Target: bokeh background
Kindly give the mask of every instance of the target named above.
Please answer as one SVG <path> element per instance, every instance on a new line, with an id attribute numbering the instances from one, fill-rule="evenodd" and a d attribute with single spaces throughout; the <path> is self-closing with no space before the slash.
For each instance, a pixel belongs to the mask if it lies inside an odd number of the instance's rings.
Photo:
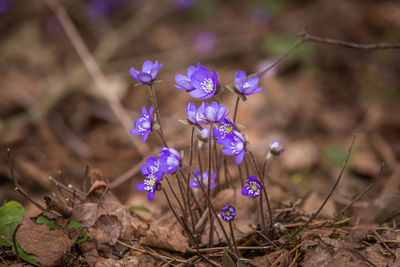
<path id="1" fill-rule="evenodd" d="M 176 120 L 186 117 L 186 103 L 193 101 L 188 94 L 173 87 L 175 74 L 185 73 L 188 66 L 200 62 L 208 68 L 216 69 L 221 85 L 232 83 L 236 71 L 256 72 L 266 67 L 295 43 L 301 30 L 305 29 L 314 35 L 360 43 L 400 43 L 400 1 L 295 0 L 265 1 L 169 0 L 157 1 L 123 0 L 89 0 L 85 1 L 60 1 L 107 79 L 110 91 L 116 94 L 134 123 L 143 105 L 151 104 L 146 88 L 135 86 L 136 82 L 129 74 L 130 67 L 140 68 L 145 59 L 164 63 L 158 77 L 162 82 L 155 84 L 165 133 L 170 145 L 188 151 L 190 129 Z M 310 213 L 314 212 L 336 178 L 353 135 L 357 134 L 356 144 L 342 182 L 322 215 L 328 217 L 372 183 L 378 182 L 372 191 L 353 207 L 361 212 L 373 206 L 386 209 L 390 219 L 397 214 L 399 199 L 400 115 L 400 50 L 382 50 L 364 51 L 334 46 L 307 43 L 300 46 L 281 64 L 259 79 L 264 90 L 239 106 L 238 122 L 243 124 L 254 151 L 261 163 L 272 140 L 279 139 L 285 147 L 285 154 L 273 160 L 268 181 L 274 202 L 285 200 L 299 201 L 301 208 Z M 15 191 L 7 163 L 6 148 L 11 148 L 12 159 L 18 181 L 31 197 L 41 202 L 44 195 L 56 191 L 47 176 L 61 180 L 60 171 L 65 182 L 81 187 L 86 164 L 101 169 L 111 183 L 143 160 L 125 130 L 116 118 L 103 94 L 95 84 L 54 14 L 44 1 L 0 0 L 0 202 L 15 199 L 23 203 L 31 216 L 39 211 Z M 164 203 L 160 194 L 153 203 L 148 203 L 146 193 L 136 191 L 135 185 L 143 179 L 139 173 L 113 190 L 125 204 L 144 207 L 156 215 L 162 212 Z M 148 139 L 148 156 L 155 154 L 161 144 L 155 134 Z M 235 96 L 226 89 L 221 96 L 223 103 L 233 112 Z M 375 181 L 382 161 L 385 167 L 380 179 Z M 376 213 L 364 220 L 376 220 Z"/>

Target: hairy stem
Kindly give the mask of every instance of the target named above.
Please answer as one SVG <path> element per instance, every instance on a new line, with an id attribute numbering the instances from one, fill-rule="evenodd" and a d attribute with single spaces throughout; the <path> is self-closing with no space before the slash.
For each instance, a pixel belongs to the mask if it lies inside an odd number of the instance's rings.
<path id="1" fill-rule="evenodd" d="M 236 121 L 236 118 L 239 104 L 240 98 L 238 95 L 236 101 L 235 105 L 233 119 L 233 123 L 237 122 Z"/>

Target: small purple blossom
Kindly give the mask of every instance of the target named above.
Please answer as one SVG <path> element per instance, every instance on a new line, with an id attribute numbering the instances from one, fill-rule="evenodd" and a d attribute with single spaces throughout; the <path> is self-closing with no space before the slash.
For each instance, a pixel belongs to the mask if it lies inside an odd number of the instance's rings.
<path id="1" fill-rule="evenodd" d="M 219 122 L 220 127 L 218 128 L 214 126 L 213 131 L 213 135 L 216 137 L 218 145 L 219 144 L 221 144 L 223 139 L 228 135 L 232 135 L 234 133 L 235 129 L 235 127 L 233 123 L 230 119 L 226 118 Z"/>
<path id="2" fill-rule="evenodd" d="M 234 208 L 233 207 L 228 205 L 223 208 L 222 208 L 221 212 L 221 216 L 224 221 L 228 222 L 232 221 L 235 217 L 236 216 L 236 212 Z"/>
<path id="3" fill-rule="evenodd" d="M 148 199 L 149 201 L 153 201 L 156 189 L 157 184 L 159 184 L 160 180 L 160 178 L 158 178 L 153 174 L 149 174 L 151 175 L 146 176 L 145 181 L 136 185 L 136 189 L 140 191 L 148 191 Z"/>
<path id="4" fill-rule="evenodd" d="M 194 170 L 194 176 L 195 176 L 201 181 L 203 186 L 207 188 L 208 188 L 208 172 L 203 172 L 203 174 L 201 178 L 200 175 L 200 171 L 198 170 Z M 192 188 L 200 188 L 200 186 L 195 177 L 195 180 L 193 180 L 189 181 L 189 186 Z M 211 176 L 211 181 L 215 180 L 217 175 L 216 173 L 212 173 Z M 216 186 L 216 184 L 212 182 L 210 184 L 210 189 L 214 189 Z"/>
<path id="5" fill-rule="evenodd" d="M 270 153 L 273 155 L 277 156 L 281 155 L 284 151 L 284 149 L 282 145 L 281 145 L 279 141 L 276 140 L 274 141 L 270 144 L 269 150 L 270 148 Z"/>
<path id="6" fill-rule="evenodd" d="M 165 173 L 174 173 L 180 168 L 181 162 L 179 153 L 173 148 L 171 148 L 163 147 L 160 154 L 159 153 L 160 170 Z"/>
<path id="7" fill-rule="evenodd" d="M 142 71 L 141 72 L 137 70 L 133 67 L 131 67 L 130 72 L 131 76 L 140 82 L 144 84 L 148 84 L 154 81 L 155 80 L 158 73 L 163 64 L 161 62 L 160 65 L 156 59 L 155 63 L 153 63 L 153 62 L 149 60 L 145 61 L 142 67 Z"/>
<path id="8" fill-rule="evenodd" d="M 247 182 L 245 183 L 243 188 L 242 189 L 242 195 L 247 196 L 249 196 L 253 198 L 257 198 L 260 195 L 261 191 L 261 185 L 258 179 L 254 176 L 250 176 Z"/>
<path id="9" fill-rule="evenodd" d="M 223 140 L 222 138 L 221 144 L 225 146 L 225 149 L 222 150 L 222 153 L 226 155 L 236 155 L 235 160 L 236 163 L 239 164 L 241 163 L 244 157 L 245 149 L 245 143 L 244 139 L 240 133 L 236 131 L 231 135 L 227 135 Z"/>
<path id="10" fill-rule="evenodd" d="M 207 99 L 214 95 L 216 90 L 218 86 L 218 78 L 215 69 L 211 75 L 210 71 L 199 63 L 198 64 L 197 70 L 190 76 L 190 81 L 194 89 L 189 92 L 190 95 L 195 98 L 206 99 Z"/>
<path id="11" fill-rule="evenodd" d="M 234 83 L 235 83 L 236 90 L 240 93 L 244 95 L 250 95 L 255 94 L 262 90 L 264 88 L 262 87 L 258 87 L 259 77 L 254 77 L 247 79 L 246 77 L 246 73 L 243 71 L 237 71 L 235 77 Z"/>
<path id="12" fill-rule="evenodd" d="M 190 76 L 196 71 L 197 71 L 196 67 L 192 66 L 189 66 L 187 70 L 187 76 L 186 76 L 182 74 L 178 74 L 175 76 L 175 80 L 177 84 L 173 86 L 181 90 L 183 90 L 190 91 L 194 89 L 194 87 L 191 83 Z"/>
<path id="13" fill-rule="evenodd" d="M 141 166 L 141 171 L 143 175 L 143 176 L 147 177 L 148 176 L 153 175 L 160 179 L 162 178 L 164 172 L 160 171 L 160 164 L 159 159 L 153 156 L 152 156 L 148 158 L 147 158 L 144 165 Z"/>
<path id="14" fill-rule="evenodd" d="M 214 123 L 219 122 L 224 119 L 225 119 L 229 112 L 226 112 L 226 108 L 223 104 L 219 104 L 215 101 L 210 104 L 206 103 L 205 106 L 205 116 L 208 122 L 212 122 Z"/>
<path id="15" fill-rule="evenodd" d="M 134 135 L 139 135 L 143 136 L 141 138 L 142 142 L 146 141 L 150 132 L 152 128 L 153 122 L 153 109 L 152 105 L 149 109 L 149 112 L 147 112 L 146 108 L 143 106 L 141 114 L 142 116 L 136 120 L 134 124 L 135 128 L 134 130 L 130 130 L 130 133 Z"/>
<path id="16" fill-rule="evenodd" d="M 205 110 L 206 104 L 203 102 L 199 108 L 197 110 L 194 103 L 189 103 L 187 107 L 187 111 L 186 111 L 188 119 L 191 123 L 199 125 L 204 125 L 208 124 L 207 119 L 206 121 Z"/>

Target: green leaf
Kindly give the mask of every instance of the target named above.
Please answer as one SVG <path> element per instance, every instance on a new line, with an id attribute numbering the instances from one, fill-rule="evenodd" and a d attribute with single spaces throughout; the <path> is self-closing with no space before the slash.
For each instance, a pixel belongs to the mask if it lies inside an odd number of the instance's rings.
<path id="1" fill-rule="evenodd" d="M 340 148 L 336 147 L 329 146 L 329 147 L 324 148 L 323 153 L 323 157 L 329 162 L 335 166 L 341 168 L 346 157 L 347 149 Z M 349 161 L 346 167 L 346 169 L 350 167 L 351 165 L 351 159 L 352 157 L 350 155 Z"/>
<path id="2" fill-rule="evenodd" d="M 47 218 L 46 216 L 42 215 L 40 215 L 36 220 L 36 221 L 38 224 L 42 224 L 46 225 L 50 227 L 50 230 L 54 230 L 55 229 L 60 228 L 60 227 L 55 220 Z"/>
<path id="3" fill-rule="evenodd" d="M 149 212 L 150 214 L 150 210 L 147 208 L 143 206 L 137 206 L 133 205 L 132 207 L 131 205 L 131 209 L 134 211 L 140 211 Z"/>
<path id="4" fill-rule="evenodd" d="M 225 248 L 224 251 L 222 258 L 222 266 L 225 267 L 235 267 L 237 266 L 230 256 L 228 251 Z"/>
<path id="5" fill-rule="evenodd" d="M 25 215 L 25 211 L 22 205 L 16 201 L 10 201 L 3 205 L 0 209 L 0 244 L 4 246 L 12 246 L 12 237 L 14 232 L 17 225 L 22 219 Z"/>
<path id="6" fill-rule="evenodd" d="M 18 253 L 18 256 L 25 261 L 35 266 L 41 266 L 40 263 L 39 263 L 34 260 L 36 256 L 35 255 L 26 253 L 20 246 L 17 242 L 16 245 Z M 12 250 L 15 255 L 15 250 L 13 246 Z"/>
<path id="7" fill-rule="evenodd" d="M 83 233 L 83 237 L 79 238 L 75 243 L 77 244 L 83 242 L 87 240 L 87 233 L 84 227 L 79 223 L 74 220 L 72 220 L 68 223 L 67 227 L 71 229 L 81 229 L 82 233 Z"/>

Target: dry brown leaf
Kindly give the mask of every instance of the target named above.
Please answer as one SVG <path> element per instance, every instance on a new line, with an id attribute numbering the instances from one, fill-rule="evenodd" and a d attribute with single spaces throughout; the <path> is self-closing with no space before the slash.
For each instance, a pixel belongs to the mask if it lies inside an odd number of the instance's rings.
<path id="1" fill-rule="evenodd" d="M 189 247 L 188 241 L 186 237 L 182 233 L 182 229 L 176 220 L 170 213 L 166 215 L 161 217 L 157 220 L 152 223 L 144 236 L 141 237 L 140 242 L 143 245 L 167 249 L 181 252 L 185 253 Z"/>
<path id="2" fill-rule="evenodd" d="M 302 209 L 303 210 L 310 215 L 316 212 L 322 203 L 324 199 L 317 194 L 319 193 L 313 192 L 305 199 Z M 332 198 L 330 198 L 323 209 L 322 210 L 319 216 L 321 217 L 328 218 L 332 218 L 334 215 L 335 211 L 335 207 L 334 202 Z"/>
<path id="3" fill-rule="evenodd" d="M 71 247 L 71 243 L 69 237 L 60 229 L 50 230 L 49 226 L 41 224 L 37 224 L 32 218 L 24 218 L 16 234 L 16 239 L 18 243 L 25 252 L 36 255 L 35 260 L 43 266 L 49 266 L 62 265 L 65 258 Z"/>
<path id="4" fill-rule="evenodd" d="M 101 251 L 105 256 L 109 257 L 113 257 L 113 247 L 117 240 L 120 235 L 122 227 L 121 223 L 116 216 L 112 215 L 101 215 L 96 222 L 95 227 L 89 229 L 89 234 L 96 242 L 98 251 Z"/>
<path id="5" fill-rule="evenodd" d="M 250 261 L 251 264 L 255 266 L 269 267 L 276 266 L 287 266 L 289 263 L 289 251 L 288 251 L 284 249 L 269 253 L 271 254 L 266 254 L 262 256 L 256 257 L 251 260 Z"/>

